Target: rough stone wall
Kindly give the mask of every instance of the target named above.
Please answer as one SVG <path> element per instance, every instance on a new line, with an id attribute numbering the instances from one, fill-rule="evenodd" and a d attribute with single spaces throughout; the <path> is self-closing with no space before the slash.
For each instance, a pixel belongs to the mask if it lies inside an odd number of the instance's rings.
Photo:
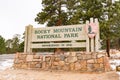
<path id="1" fill-rule="evenodd" d="M 50 55 L 44 55 L 32 54 L 20 53 L 16 53 L 14 61 L 14 68 L 29 69 L 34 69 L 51 70 L 58 70 L 71 71 L 88 72 L 102 72 L 109 71 L 110 69 L 110 67 L 108 57 L 106 57 L 106 53 L 99 53 L 95 52 L 97 53 L 89 52 L 91 53 L 81 52 L 67 52 L 67 53 L 56 55 L 54 54 Z"/>

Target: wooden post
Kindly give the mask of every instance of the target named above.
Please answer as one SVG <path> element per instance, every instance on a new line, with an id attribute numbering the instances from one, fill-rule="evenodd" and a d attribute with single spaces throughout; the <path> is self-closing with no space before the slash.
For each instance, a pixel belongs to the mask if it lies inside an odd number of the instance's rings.
<path id="1" fill-rule="evenodd" d="M 32 53 L 31 42 L 32 44 L 32 32 L 33 26 L 32 25 L 28 25 L 27 27 L 26 25 L 25 34 L 25 41 L 24 52 L 27 53 Z"/>
<path id="2" fill-rule="evenodd" d="M 98 52 L 100 47 L 100 40 L 99 42 L 100 38 L 99 35 L 100 37 L 99 27 L 99 23 L 97 18 L 96 17 L 95 22 L 98 27 L 98 31 L 95 37 L 95 51 Z"/>
<path id="3" fill-rule="evenodd" d="M 25 33 L 24 46 L 24 53 L 27 53 L 28 39 L 28 26 L 26 26 L 25 29 Z"/>
<path id="4" fill-rule="evenodd" d="M 86 52 L 90 52 L 90 43 L 89 38 L 86 32 Z M 86 21 L 86 25 L 89 24 L 89 21 Z"/>
<path id="5" fill-rule="evenodd" d="M 107 46 L 106 51 L 108 55 L 109 58 L 110 56 L 110 39 L 108 39 L 106 40 L 106 44 Z"/>
<path id="6" fill-rule="evenodd" d="M 94 38 L 91 38 L 91 52 L 94 52 L 94 46 L 95 48 L 94 43 Z M 90 23 L 93 23 L 93 18 L 90 18 Z"/>
<path id="7" fill-rule="evenodd" d="M 91 52 L 94 52 L 94 38 L 91 38 Z"/>

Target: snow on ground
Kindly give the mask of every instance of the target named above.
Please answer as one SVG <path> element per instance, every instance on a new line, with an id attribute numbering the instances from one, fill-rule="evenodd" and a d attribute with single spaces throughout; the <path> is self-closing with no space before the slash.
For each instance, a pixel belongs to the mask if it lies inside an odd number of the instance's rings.
<path id="1" fill-rule="evenodd" d="M 8 68 L 12 67 L 14 59 L 14 54 L 3 54 L 5 55 L 0 55 L 0 70 L 4 70 Z"/>
<path id="2" fill-rule="evenodd" d="M 3 61 L 0 63 L 0 70 L 4 70 L 8 68 L 12 67 L 13 63 L 13 60 L 11 59 L 7 59 Z"/>
<path id="3" fill-rule="evenodd" d="M 115 67 L 120 65 L 120 60 L 110 60 L 111 68 L 114 70 L 117 68 Z"/>
<path id="4" fill-rule="evenodd" d="M 112 70 L 116 70 L 116 66 L 120 66 L 120 52 L 119 52 L 115 54 L 111 54 L 110 60 L 109 60 Z M 119 76 L 119 80 L 120 80 L 120 71 L 116 71 L 116 72 Z"/>
<path id="5" fill-rule="evenodd" d="M 111 66 L 113 70 L 115 70 L 117 65 L 118 67 L 120 64 L 120 53 L 115 53 L 117 54 L 111 54 L 110 61 Z"/>

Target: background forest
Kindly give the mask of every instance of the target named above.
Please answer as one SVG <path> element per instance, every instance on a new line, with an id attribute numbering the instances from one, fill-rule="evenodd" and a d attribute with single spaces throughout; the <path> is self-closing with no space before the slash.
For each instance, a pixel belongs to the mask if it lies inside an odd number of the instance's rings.
<path id="1" fill-rule="evenodd" d="M 110 48 L 115 49 L 119 49 L 120 47 L 120 1 L 118 0 L 42 0 L 42 5 L 43 7 L 41 12 L 37 13 L 35 20 L 38 24 L 46 24 L 47 27 L 57 26 L 66 25 L 80 24 L 84 24 L 87 19 L 88 21 L 91 17 L 95 18 L 99 18 L 98 19 L 100 23 L 100 38 L 101 38 L 100 42 L 102 46 L 102 49 Z M 1 35 L 0 38 L 0 54 L 5 53 L 7 53 L 22 52 L 24 48 L 24 41 L 25 40 L 20 39 L 20 34 L 16 34 L 12 39 L 5 40 Z M 23 39 L 24 39 L 24 35 L 23 34 Z M 41 6 L 41 3 L 40 4 Z"/>

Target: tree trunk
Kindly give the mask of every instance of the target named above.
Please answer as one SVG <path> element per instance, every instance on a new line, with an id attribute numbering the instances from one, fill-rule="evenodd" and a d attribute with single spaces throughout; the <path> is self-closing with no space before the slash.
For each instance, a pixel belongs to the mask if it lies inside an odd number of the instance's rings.
<path id="1" fill-rule="evenodd" d="M 56 26 L 61 26 L 62 24 L 61 11 L 61 0 L 58 0 L 58 7 L 59 5 L 58 9 L 59 7 L 58 11 L 59 19 L 56 23 Z M 60 48 L 55 48 L 54 52 L 55 54 L 59 54 L 63 53 L 63 50 Z M 55 41 L 59 43 L 62 41 Z"/>
<path id="2" fill-rule="evenodd" d="M 110 56 L 110 39 L 107 39 L 106 42 L 106 48 L 107 46 L 106 51 L 109 58 Z"/>

